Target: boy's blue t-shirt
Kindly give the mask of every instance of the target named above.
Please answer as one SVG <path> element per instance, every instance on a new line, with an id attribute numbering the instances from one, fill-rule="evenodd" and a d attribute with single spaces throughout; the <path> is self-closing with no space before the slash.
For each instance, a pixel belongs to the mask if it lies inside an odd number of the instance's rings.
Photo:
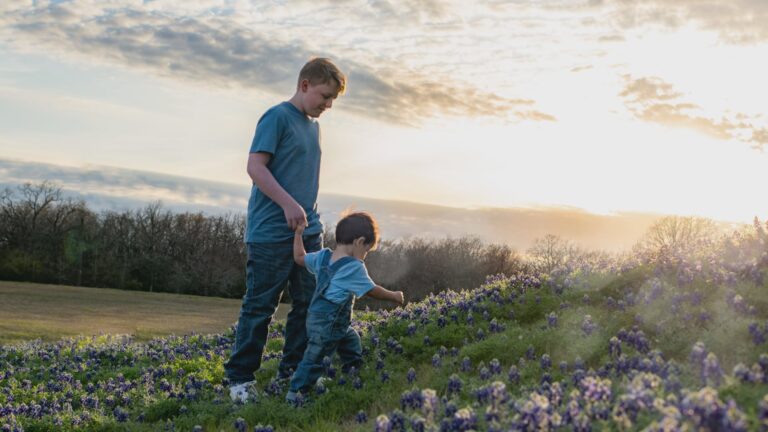
<path id="1" fill-rule="evenodd" d="M 267 167 L 281 187 L 303 207 L 307 215 L 308 226 L 305 230 L 306 235 L 322 234 L 323 228 L 317 210 L 321 153 L 319 123 L 304 114 L 290 102 L 284 102 L 269 109 L 259 120 L 249 153 L 267 152 L 271 155 Z M 294 235 L 287 223 L 282 208 L 268 197 L 254 184 L 249 198 L 245 238 L 245 242 L 279 242 L 291 240 Z"/>
<path id="2" fill-rule="evenodd" d="M 333 276 L 329 286 L 325 293 L 325 297 L 333 303 L 339 304 L 347 300 L 350 293 L 359 298 L 365 295 L 376 286 L 371 279 L 362 260 L 356 260 L 342 266 Z M 316 252 L 305 254 L 305 266 L 309 272 L 316 275 L 322 262 L 324 255 L 333 253 L 330 249 L 326 248 Z"/>

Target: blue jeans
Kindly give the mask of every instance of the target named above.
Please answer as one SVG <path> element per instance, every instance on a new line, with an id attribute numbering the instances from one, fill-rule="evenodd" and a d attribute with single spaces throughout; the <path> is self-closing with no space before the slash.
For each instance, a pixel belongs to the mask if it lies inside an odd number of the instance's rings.
<path id="1" fill-rule="evenodd" d="M 362 361 L 362 349 L 360 337 L 350 325 L 351 303 L 336 305 L 323 298 L 317 298 L 313 304 L 306 321 L 308 342 L 304 356 L 290 382 L 290 391 L 307 394 L 323 372 L 323 358 L 332 357 L 334 353 L 338 352 L 342 366 L 342 371 L 346 372 L 352 367 L 360 368 Z"/>
<path id="2" fill-rule="evenodd" d="M 315 277 L 304 268 L 295 263 L 293 257 L 293 241 L 274 243 L 247 243 L 246 286 L 246 293 L 243 298 L 235 339 L 230 359 L 225 364 L 225 374 L 231 383 L 241 383 L 253 380 L 254 374 L 260 367 L 262 356 L 268 333 L 268 327 L 277 308 L 281 296 L 287 286 L 292 302 L 292 308 L 288 315 L 285 328 L 283 356 L 278 368 L 278 374 L 282 377 L 289 377 L 292 370 L 296 370 L 306 348 L 307 342 L 306 323 L 307 311 L 316 286 Z M 322 249 L 322 240 L 319 234 L 303 238 L 306 252 L 314 252 Z"/>

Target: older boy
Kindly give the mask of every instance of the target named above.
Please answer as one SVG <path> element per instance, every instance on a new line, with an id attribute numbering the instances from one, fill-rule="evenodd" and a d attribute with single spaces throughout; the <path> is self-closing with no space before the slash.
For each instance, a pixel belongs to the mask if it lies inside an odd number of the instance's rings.
<path id="1" fill-rule="evenodd" d="M 302 360 L 291 380 L 289 392 L 286 397 L 288 402 L 297 403 L 301 394 L 306 395 L 319 378 L 323 369 L 323 359 L 338 352 L 344 372 L 353 367 L 359 368 L 362 362 L 362 349 L 359 336 L 351 326 L 351 316 L 355 298 L 365 295 L 403 305 L 404 299 L 402 291 L 393 292 L 375 284 L 368 275 L 364 262 L 368 252 L 376 246 L 379 240 L 377 224 L 371 215 L 362 211 L 344 216 L 337 225 L 335 234 L 337 246 L 333 251 L 326 248 L 317 252 L 306 254 L 302 239 L 303 226 L 297 228 L 294 239 L 294 258 L 297 264 L 304 267 L 316 276 L 317 288 L 310 304 L 307 321 L 308 344 Z"/>
<path id="2" fill-rule="evenodd" d="M 254 372 L 259 369 L 270 322 L 286 285 L 292 300 L 292 308 L 287 318 L 283 356 L 278 368 L 278 378 L 287 379 L 301 360 L 307 341 L 305 321 L 308 307 L 315 289 L 315 278 L 293 260 L 292 240 L 296 227 L 306 226 L 303 242 L 308 251 L 318 251 L 322 246 L 321 237 L 323 230 L 317 211 L 317 202 L 321 153 L 319 124 L 316 120 L 346 88 L 346 77 L 329 59 L 315 58 L 306 63 L 300 71 L 296 91 L 292 98 L 269 109 L 259 120 L 248 158 L 247 171 L 253 182 L 248 208 L 245 239 L 247 246 L 246 287 L 231 356 L 225 365 L 225 372 L 230 384 L 230 395 L 233 401 L 244 402 L 254 397 Z"/>

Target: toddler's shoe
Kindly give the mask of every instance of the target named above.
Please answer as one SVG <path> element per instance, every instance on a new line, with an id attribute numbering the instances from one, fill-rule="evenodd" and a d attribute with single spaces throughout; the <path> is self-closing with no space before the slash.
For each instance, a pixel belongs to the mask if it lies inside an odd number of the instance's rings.
<path id="1" fill-rule="evenodd" d="M 309 403 L 309 399 L 307 395 L 305 395 L 300 392 L 289 391 L 286 396 L 286 402 L 291 405 L 298 408 L 304 406 Z"/>
<path id="2" fill-rule="evenodd" d="M 244 383 L 234 384 L 230 386 L 230 396 L 233 402 L 238 403 L 245 403 L 249 401 L 255 401 L 257 397 L 256 381 L 250 381 Z"/>

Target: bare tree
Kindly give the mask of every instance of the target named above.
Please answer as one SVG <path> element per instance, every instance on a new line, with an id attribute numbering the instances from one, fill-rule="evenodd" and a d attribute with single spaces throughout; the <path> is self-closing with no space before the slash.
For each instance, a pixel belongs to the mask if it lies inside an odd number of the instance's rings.
<path id="1" fill-rule="evenodd" d="M 571 242 L 556 235 L 548 234 L 543 237 L 535 239 L 533 245 L 527 252 L 533 266 L 539 271 L 545 273 L 550 273 L 559 268 L 565 266 L 575 253 L 576 249 Z"/>
<path id="2" fill-rule="evenodd" d="M 717 225 L 710 219 L 696 217 L 666 216 L 654 223 L 648 230 L 639 243 L 639 249 L 655 256 L 662 254 L 691 253 L 696 247 L 701 247 L 704 243 L 712 241 L 718 233 Z"/>

